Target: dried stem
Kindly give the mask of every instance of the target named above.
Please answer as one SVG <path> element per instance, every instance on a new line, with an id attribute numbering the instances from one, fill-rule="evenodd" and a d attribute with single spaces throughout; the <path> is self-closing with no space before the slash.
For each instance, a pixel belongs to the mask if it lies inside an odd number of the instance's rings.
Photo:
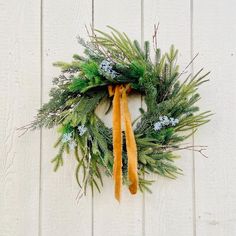
<path id="1" fill-rule="evenodd" d="M 154 33 L 152 37 L 153 41 L 153 47 L 155 52 L 157 49 L 157 34 L 159 27 L 159 21 L 157 25 L 155 23 L 154 26 Z"/>
<path id="2" fill-rule="evenodd" d="M 175 147 L 174 151 L 186 150 L 198 152 L 203 156 L 206 158 L 208 158 L 208 156 L 202 152 L 208 149 L 206 149 L 207 147 L 208 146 L 196 145 L 190 145 L 192 146 L 188 146 L 176 148 Z"/>

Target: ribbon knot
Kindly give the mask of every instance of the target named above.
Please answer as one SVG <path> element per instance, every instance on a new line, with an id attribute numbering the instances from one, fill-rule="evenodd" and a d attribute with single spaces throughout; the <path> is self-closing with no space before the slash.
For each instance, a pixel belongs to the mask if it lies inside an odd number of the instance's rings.
<path id="1" fill-rule="evenodd" d="M 131 121 L 131 116 L 128 107 L 127 93 L 131 90 L 129 84 L 125 85 L 116 85 L 115 87 L 109 86 L 108 87 L 109 96 L 114 96 L 113 101 L 113 150 L 114 160 L 113 171 L 113 175 L 115 186 L 115 197 L 119 202 L 120 200 L 122 181 L 122 131 L 121 118 L 122 120 L 121 109 L 123 113 L 124 126 L 125 130 L 126 142 L 126 147 L 128 159 L 128 179 L 130 183 L 129 189 L 132 194 L 136 194 L 138 186 L 137 160 L 137 148 Z"/>

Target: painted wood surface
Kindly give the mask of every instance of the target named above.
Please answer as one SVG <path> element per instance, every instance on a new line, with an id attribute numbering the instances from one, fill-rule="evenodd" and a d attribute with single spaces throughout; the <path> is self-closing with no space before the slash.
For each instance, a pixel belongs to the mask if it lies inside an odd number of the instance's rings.
<path id="1" fill-rule="evenodd" d="M 6 1 L 0 0 L 0 53 L 1 57 L 0 66 L 0 236 L 73 236 L 77 235 L 86 236 L 142 236 L 236 236 L 236 161 L 234 157 L 235 149 L 235 113 L 233 109 L 236 101 L 234 71 L 236 67 L 235 51 L 236 29 L 235 1 L 185 0 L 180 1 L 162 0 L 132 0 L 128 1 L 88 0 L 64 0 Z M 57 173 L 53 173 L 53 167 L 50 162 L 57 150 L 52 147 L 56 138 L 56 130 L 46 130 L 28 133 L 19 138 L 20 133 L 17 128 L 29 123 L 42 103 L 47 101 L 52 79 L 60 71 L 51 64 L 58 60 L 70 61 L 74 53 L 81 53 L 82 49 L 77 42 L 77 35 L 87 38 L 85 25 L 105 30 L 107 25 L 111 25 L 143 43 L 144 40 L 151 40 L 153 32 L 153 25 L 159 23 L 158 45 L 166 52 L 172 43 L 180 50 L 179 61 L 181 68 L 185 67 L 197 52 L 201 54 L 187 72 L 196 71 L 203 65 L 212 72 L 210 76 L 211 82 L 200 89 L 203 98 L 199 103 L 205 110 L 212 109 L 215 114 L 211 123 L 200 129 L 200 132 L 187 141 L 192 144 L 208 146 L 207 159 L 196 153 L 185 151 L 181 153 L 182 157 L 177 163 L 185 173 L 175 181 L 154 176 L 150 176 L 157 181 L 152 188 L 154 194 L 140 194 L 132 197 L 124 187 L 121 205 L 115 201 L 113 195 L 113 183 L 111 179 L 104 179 L 104 187 L 101 194 L 89 195 L 78 200 L 79 189 L 74 178 L 76 162 L 73 156 L 67 156 L 63 167 Z M 128 101 L 133 118 L 137 117 L 139 107 L 143 105 L 140 97 L 131 96 Z M 104 107 L 100 106 L 97 111 L 107 125 L 111 126 L 111 114 L 102 117 Z"/>
<path id="2" fill-rule="evenodd" d="M 182 158 L 176 161 L 177 165 L 183 170 L 183 176 L 179 176 L 177 181 L 164 178 L 157 176 L 151 176 L 151 179 L 156 180 L 152 188 L 154 194 L 145 194 L 145 235 L 176 235 L 176 230 L 178 230 L 178 235 L 193 235 L 193 159 L 191 151 L 182 151 L 180 154 Z M 174 44 L 180 51 L 178 58 L 180 67 L 183 70 L 189 62 L 191 57 L 191 42 L 190 38 L 191 34 L 190 17 L 191 17 L 190 0 L 177 1 L 165 0 L 162 1 L 148 0 L 144 2 L 144 21 L 143 26 L 144 36 L 144 40 L 152 41 L 152 37 L 154 29 L 153 24 L 159 24 L 158 39 L 158 45 L 162 50 L 163 53 L 169 50 L 171 45 Z M 186 141 L 191 144 L 192 140 L 190 139 Z M 192 72 L 189 68 L 188 73 Z M 184 75 L 182 79 L 186 79 Z"/>
<path id="3" fill-rule="evenodd" d="M 0 235 L 4 236 L 11 235 L 38 235 L 39 231 L 39 188 L 40 170 L 39 166 L 40 160 L 40 136 L 39 132 L 32 133 L 19 137 L 21 133 L 16 129 L 29 123 L 36 112 L 35 108 L 40 106 L 40 76 L 41 72 L 40 63 L 40 0 L 33 1 L 25 0 L 21 2 L 13 0 L 8 2 L 4 1 L 0 1 L 0 34 L 1 38 L 0 43 L 0 53 L 1 57 L 0 68 L 0 150 Z"/>
<path id="4" fill-rule="evenodd" d="M 202 87 L 200 91 L 203 98 L 199 104 L 206 110 L 212 109 L 215 114 L 212 118 L 212 121 L 195 136 L 195 144 L 204 144 L 208 146 L 207 154 L 208 158 L 207 160 L 196 154 L 195 159 L 196 186 L 195 190 L 196 194 L 196 234 L 204 236 L 213 235 L 236 235 L 236 180 L 235 176 L 236 170 L 236 165 L 235 156 L 236 150 L 235 141 L 236 125 L 235 127 L 236 114 L 233 109 L 236 105 L 236 82 L 235 78 L 236 64 L 236 44 L 236 18 L 234 13 L 235 1 L 217 1 L 213 4 L 201 0 L 194 3 L 193 26 L 193 40 L 194 52 L 200 52 L 199 58 L 194 65 L 195 72 L 203 65 L 207 65 L 206 69 L 211 71 L 209 84 Z"/>
<path id="5" fill-rule="evenodd" d="M 121 199 L 122 203 L 120 205 L 114 198 L 114 185 L 112 179 L 106 179 L 105 185 L 101 194 L 96 194 L 94 198 L 94 235 L 99 236 L 104 234 L 111 235 L 138 236 L 142 235 L 143 221 L 142 195 L 132 196 L 124 186 Z M 132 38 L 141 39 L 141 5 L 134 0 L 130 1 L 123 0 L 119 1 L 100 0 L 95 2 L 94 9 L 94 26 L 99 29 L 106 30 L 106 25 L 111 25 L 117 29 L 127 32 Z M 137 97 L 129 98 L 129 103 L 130 111 L 132 114 L 132 118 L 138 117 L 139 107 L 141 107 L 141 98 Z M 108 117 L 104 117 L 104 121 L 111 122 L 111 113 Z M 109 9 L 106 13 L 106 17 L 101 17 L 104 11 L 104 8 Z M 130 18 L 132 15 L 132 21 Z"/>
<path id="6" fill-rule="evenodd" d="M 57 134 L 56 129 L 50 131 L 44 130 L 42 134 L 42 155 L 41 194 L 41 235 L 90 235 L 92 232 L 92 200 L 90 195 L 78 201 L 79 189 L 76 183 L 75 176 L 76 161 L 73 155 L 64 157 L 64 166 L 55 173 L 50 162 L 52 158 L 56 155 L 58 150 L 52 148 L 57 138 Z M 73 53 L 81 52 L 77 39 L 78 34 L 83 37 L 86 37 L 85 23 L 88 26 L 92 20 L 92 6 L 90 1 L 70 1 L 70 5 L 66 0 L 61 0 L 57 1 L 45 1 L 42 6 L 43 11 L 42 20 L 43 31 L 42 34 L 42 65 L 43 69 L 42 82 L 42 86 L 43 102 L 46 102 L 48 98 L 48 93 L 52 85 L 51 81 L 52 77 L 58 75 L 59 69 L 52 66 L 52 63 L 56 61 L 71 61 Z"/>

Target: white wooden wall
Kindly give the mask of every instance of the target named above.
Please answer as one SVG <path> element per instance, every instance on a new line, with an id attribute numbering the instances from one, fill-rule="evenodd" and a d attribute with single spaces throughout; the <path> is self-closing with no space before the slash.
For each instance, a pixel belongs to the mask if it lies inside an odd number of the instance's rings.
<path id="1" fill-rule="evenodd" d="M 236 104 L 236 4 L 235 0 L 120 0 L 0 0 L 0 171 L 0 236 L 151 236 L 236 236 L 236 114 L 235 110 Z M 186 175 L 179 177 L 176 182 L 155 176 L 156 182 L 153 186 L 153 194 L 142 194 L 132 197 L 125 190 L 120 206 L 114 199 L 111 179 L 106 180 L 102 194 L 89 195 L 78 202 L 76 198 L 79 191 L 74 178 L 75 161 L 69 156 L 60 172 L 54 173 L 50 161 L 56 152 L 52 146 L 55 140 L 56 132 L 47 130 L 29 133 L 19 139 L 16 128 L 30 122 L 41 104 L 47 101 L 52 77 L 60 72 L 51 63 L 58 60 L 70 60 L 73 53 L 81 51 L 76 39 L 77 34 L 86 37 L 85 25 L 92 25 L 103 30 L 108 23 L 142 42 L 152 37 L 153 25 L 160 21 L 160 26 L 158 42 L 160 47 L 166 51 L 173 42 L 180 51 L 179 61 L 182 67 L 188 63 L 196 52 L 200 52 L 198 59 L 190 70 L 197 70 L 201 65 L 212 71 L 210 76 L 211 82 L 201 88 L 202 100 L 199 104 L 205 109 L 211 109 L 215 114 L 210 123 L 201 129 L 189 142 L 208 145 L 208 159 L 203 158 L 200 154 L 184 151 L 178 163 Z M 140 107 L 141 101 L 137 98 L 131 101 L 135 107 Z M 138 111 L 132 108 L 133 115 Z"/>

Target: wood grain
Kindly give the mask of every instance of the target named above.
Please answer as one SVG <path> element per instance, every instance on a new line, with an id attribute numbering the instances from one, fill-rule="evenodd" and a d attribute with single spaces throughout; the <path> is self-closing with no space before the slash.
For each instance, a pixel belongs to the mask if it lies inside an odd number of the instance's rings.
<path id="1" fill-rule="evenodd" d="M 48 131 L 43 130 L 42 160 L 42 177 L 41 222 L 41 235 L 91 235 L 92 229 L 92 219 L 91 196 L 87 195 L 78 202 L 77 197 L 79 189 L 75 179 L 75 175 L 76 161 L 73 155 L 69 156 L 65 155 L 64 160 L 64 166 L 55 173 L 53 171 L 53 167 L 50 161 L 56 155 L 57 150 L 52 147 L 57 138 L 57 134 L 56 130 Z M 65 0 L 57 1 L 45 1 L 43 5 L 43 102 L 47 102 L 49 89 L 52 87 L 52 78 L 60 73 L 59 69 L 53 67 L 52 63 L 59 60 L 64 61 L 71 61 L 73 53 L 82 53 L 82 49 L 77 42 L 77 34 L 86 38 L 85 24 L 89 25 L 92 20 L 92 6 L 91 1 L 74 0 L 69 2 Z"/>
<path id="2" fill-rule="evenodd" d="M 94 198 L 94 235 L 98 236 L 103 235 L 108 235 L 110 236 L 115 235 L 130 236 L 134 235 L 137 236 L 142 235 L 142 194 L 131 196 L 124 185 L 121 201 L 121 204 L 117 203 L 114 197 L 114 187 L 113 180 L 110 178 L 104 180 L 104 187 L 101 194 L 96 194 Z M 95 28 L 108 31 L 106 28 L 107 25 L 114 27 L 120 31 L 124 31 L 133 39 L 135 38 L 139 40 L 141 39 L 141 1 L 124 1 L 126 0 L 119 1 L 97 0 L 95 1 L 94 16 L 94 22 Z M 129 96 L 129 107 L 133 119 L 139 115 L 139 108 L 141 105 L 141 97 Z M 111 113 L 107 116 L 103 116 L 103 120 L 109 125 L 111 125 Z M 100 113 L 104 114 L 101 107 Z M 104 14 L 104 18 L 100 16 Z"/>
<path id="3" fill-rule="evenodd" d="M 0 1 L 0 34 L 1 38 L 0 49 L 1 60 L 0 61 L 0 217 L 0 236 L 25 236 L 38 235 L 39 195 L 39 172 L 40 150 L 40 141 L 39 132 L 30 132 L 19 138 L 20 132 L 16 129 L 29 123 L 32 119 L 40 105 L 40 1 L 24 0 L 20 1 Z"/>
<path id="4" fill-rule="evenodd" d="M 234 78 L 236 67 L 236 28 L 235 1 L 185 0 L 180 1 L 162 0 L 132 0 L 128 1 L 90 0 L 64 0 L 50 1 L 38 0 L 0 1 L 0 53 L 1 57 L 0 64 L 0 236 L 64 236 L 69 235 L 98 236 L 102 235 L 113 236 L 177 236 L 236 236 L 236 192 L 235 129 L 236 83 Z M 57 136 L 56 130 L 43 130 L 41 140 L 39 131 L 30 132 L 20 138 L 17 128 L 31 122 L 41 101 L 48 102 L 48 93 L 52 85 L 52 78 L 61 72 L 51 64 L 58 60 L 70 61 L 74 53 L 82 53 L 82 48 L 78 45 L 76 35 L 86 37 L 85 24 L 107 31 L 106 25 L 110 25 L 141 41 L 145 39 L 151 40 L 154 24 L 159 22 L 158 44 L 164 53 L 172 43 L 180 50 L 179 61 L 182 68 L 187 65 L 193 55 L 200 51 L 200 55 L 192 68 L 195 72 L 203 65 L 212 72 L 210 76 L 211 81 L 199 90 L 203 99 L 199 104 L 205 110 L 211 109 L 215 114 L 209 124 L 202 128 L 193 140 L 195 145 L 208 145 L 208 160 L 199 154 L 185 151 L 181 153 L 182 158 L 176 162 L 184 170 L 184 175 L 173 181 L 156 176 L 152 176 L 157 182 L 152 186 L 153 194 L 131 196 L 124 186 L 120 205 L 116 202 L 113 192 L 113 179 L 104 178 L 104 187 L 101 194 L 96 193 L 93 199 L 90 194 L 77 202 L 77 195 L 79 191 L 74 174 L 76 162 L 73 156 L 65 156 L 64 166 L 56 174 L 50 161 L 58 151 L 52 147 Z M 138 109 L 142 105 L 140 97 L 129 95 L 129 106 L 133 119 L 139 115 Z M 111 113 L 104 116 L 105 106 L 100 106 L 97 110 L 100 117 L 111 127 Z"/>
<path id="5" fill-rule="evenodd" d="M 236 105 L 236 82 L 235 78 L 236 66 L 236 50 L 235 46 L 236 38 L 236 32 L 235 1 L 217 1 L 213 4 L 209 1 L 206 2 L 201 0 L 194 2 L 194 52 L 200 52 L 200 56 L 194 65 L 194 70 L 196 71 L 203 66 L 211 71 L 209 83 L 203 86 L 200 90 L 202 96 L 201 107 L 206 110 L 211 110 L 214 114 L 210 123 L 200 129 L 200 131 L 195 137 L 195 144 L 204 144 L 208 146 L 207 153 L 208 159 L 203 158 L 197 154 L 195 158 L 196 164 L 196 233 L 201 236 L 218 235 L 216 236 L 236 235 L 236 180 L 235 176 L 236 170 L 236 162 L 235 155 L 236 151 L 235 140 L 236 125 L 235 127 L 236 114 L 234 108 Z"/>
<path id="6" fill-rule="evenodd" d="M 145 235 L 158 235 L 162 236 L 166 235 L 170 236 L 179 235 L 193 235 L 193 187 L 192 183 L 193 173 L 192 165 L 193 160 L 191 151 L 184 151 L 178 154 L 182 157 L 175 162 L 183 171 L 184 176 L 179 176 L 177 180 L 171 180 L 155 175 L 148 178 L 157 180 L 152 187 L 153 194 L 145 193 Z M 158 38 L 158 47 L 160 47 L 163 53 L 170 50 L 169 49 L 172 43 L 179 51 L 178 64 L 182 70 L 190 61 L 190 54 L 191 50 L 190 37 L 190 2 L 187 0 L 174 2 L 169 0 L 161 1 L 148 0 L 144 2 L 144 39 L 152 42 L 152 38 L 154 25 L 159 23 Z M 191 139 L 187 141 L 191 143 Z"/>

